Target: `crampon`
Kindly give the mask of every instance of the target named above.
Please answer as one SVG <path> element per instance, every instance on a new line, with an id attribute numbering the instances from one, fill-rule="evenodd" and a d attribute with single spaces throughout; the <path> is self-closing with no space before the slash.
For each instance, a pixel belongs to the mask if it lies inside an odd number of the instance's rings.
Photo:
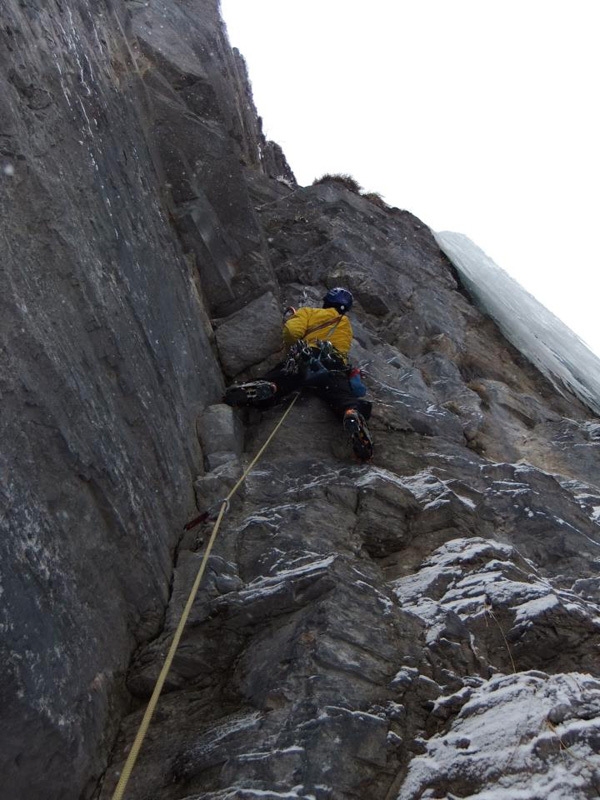
<path id="1" fill-rule="evenodd" d="M 367 461 L 371 459 L 373 454 L 373 443 L 364 419 L 362 415 L 355 409 L 349 409 L 344 413 L 343 427 L 345 432 L 350 436 L 352 443 L 353 451 L 357 458 L 362 461 Z"/>
<path id="2" fill-rule="evenodd" d="M 241 384 L 235 384 L 227 388 L 224 397 L 223 402 L 232 406 L 239 406 L 250 405 L 270 398 L 277 392 L 277 386 L 273 382 L 259 380 Z"/>

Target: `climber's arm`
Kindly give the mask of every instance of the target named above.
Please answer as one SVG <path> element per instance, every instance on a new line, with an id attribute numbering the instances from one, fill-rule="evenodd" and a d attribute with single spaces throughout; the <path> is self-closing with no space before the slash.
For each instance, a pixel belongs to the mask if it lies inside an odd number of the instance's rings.
<path id="1" fill-rule="evenodd" d="M 285 322 L 283 330 L 283 336 L 284 344 L 289 347 L 297 341 L 303 338 L 308 328 L 308 322 L 309 312 L 308 308 L 300 308 Z"/>
<path id="2" fill-rule="evenodd" d="M 352 344 L 353 336 L 353 330 L 349 319 L 344 316 L 331 336 L 331 341 L 338 350 L 344 354 L 347 355 Z"/>

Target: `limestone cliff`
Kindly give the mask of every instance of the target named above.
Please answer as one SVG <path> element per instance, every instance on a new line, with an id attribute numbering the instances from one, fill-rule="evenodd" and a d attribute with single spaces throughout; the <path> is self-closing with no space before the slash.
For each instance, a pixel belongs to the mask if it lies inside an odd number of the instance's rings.
<path id="1" fill-rule="evenodd" d="M 336 420 L 310 394 L 302 397 L 230 510 L 126 797 L 172 800 L 222 798 L 419 798 L 423 797 L 582 798 L 597 797 L 600 765 L 599 584 L 600 422 L 575 397 L 561 397 L 474 306 L 426 225 L 406 212 L 384 208 L 334 182 L 298 188 L 279 148 L 263 139 L 242 59 L 228 44 L 215 0 L 130 1 L 5 0 L 0 19 L 0 100 L 2 491 L 0 597 L 2 618 L 1 797 L 35 800 L 109 798 L 199 564 L 208 528 L 181 535 L 184 522 L 216 501 L 271 430 L 282 411 L 233 413 L 219 404 L 225 381 L 256 375 L 277 357 L 282 306 L 317 302 L 327 287 L 342 284 L 354 291 L 355 361 L 364 365 L 375 409 L 371 427 L 377 446 L 372 464 L 355 463 Z"/>

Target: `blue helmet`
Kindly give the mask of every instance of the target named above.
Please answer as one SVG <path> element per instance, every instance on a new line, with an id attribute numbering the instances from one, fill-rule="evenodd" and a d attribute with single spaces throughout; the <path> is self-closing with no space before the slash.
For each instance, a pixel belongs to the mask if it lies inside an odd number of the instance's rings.
<path id="1" fill-rule="evenodd" d="M 336 287 L 329 290 L 323 298 L 323 308 L 336 308 L 341 314 L 349 311 L 352 306 L 353 300 L 353 296 L 351 292 L 346 289 L 340 287 Z"/>

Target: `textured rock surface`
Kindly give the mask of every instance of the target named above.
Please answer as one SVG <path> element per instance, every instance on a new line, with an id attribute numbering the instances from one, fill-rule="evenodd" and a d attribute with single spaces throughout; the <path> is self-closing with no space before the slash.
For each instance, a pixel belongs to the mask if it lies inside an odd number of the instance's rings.
<path id="1" fill-rule="evenodd" d="M 131 30 L 140 53 L 136 64 L 142 74 L 152 117 L 152 135 L 172 203 L 172 213 L 184 245 L 198 263 L 201 284 L 209 307 L 217 316 L 230 313 L 275 285 L 262 231 L 253 213 L 243 174 L 244 165 L 260 169 L 265 163 L 261 156 L 267 149 L 253 105 L 243 59 L 229 48 L 217 9 L 218 0 L 151 0 L 143 3 L 131 3 Z M 269 157 L 265 169 L 271 168 L 273 159 Z"/>
<path id="2" fill-rule="evenodd" d="M 505 779 L 491 768 L 477 773 L 476 748 L 484 759 L 503 707 L 485 699 L 505 679 L 523 698 L 555 679 L 575 688 L 568 702 L 575 720 L 589 718 L 573 756 L 560 752 L 563 729 L 551 730 L 552 703 L 540 700 L 531 719 L 516 716 L 505 749 L 536 741 L 536 780 L 527 773 L 525 750 L 506 771 L 507 793 L 529 786 L 531 799 L 551 785 L 565 797 L 593 797 L 596 763 L 593 714 L 599 712 L 592 678 L 570 678 L 576 670 L 598 675 L 598 608 L 595 590 L 599 553 L 596 499 L 599 474 L 595 422 L 577 400 L 560 398 L 466 299 L 426 227 L 408 214 L 384 211 L 340 187 L 320 186 L 286 193 L 254 174 L 249 184 L 261 213 L 284 303 L 315 302 L 329 284 L 348 283 L 356 293 L 354 359 L 365 364 L 375 406 L 371 425 L 377 449 L 372 465 L 354 465 L 335 419 L 313 398 L 302 399 L 246 484 L 243 500 L 230 512 L 206 585 L 170 677 L 170 693 L 161 701 L 165 721 L 156 724 L 132 788 L 132 797 L 226 798 L 235 797 L 420 797 L 427 791 L 477 794 Z M 151 690 L 193 572 L 188 560 L 200 560 L 194 549 L 186 558 L 163 636 L 139 650 L 129 676 L 129 690 L 144 698 Z M 463 744 L 461 709 L 472 694 L 482 698 L 487 721 L 480 744 Z M 246 454 L 254 453 L 279 416 L 246 411 Z M 137 713 L 124 721 L 115 765 L 108 771 L 103 797 L 108 797 L 125 748 L 140 720 Z M 441 771 L 428 771 L 428 753 L 457 740 L 458 755 Z M 566 756 L 585 759 L 568 780 L 561 777 Z M 192 708 L 194 721 L 182 731 L 178 721 Z"/>
<path id="3" fill-rule="evenodd" d="M 227 375 L 250 374 L 277 348 L 276 298 L 286 305 L 318 302 L 327 287 L 345 283 L 355 292 L 353 359 L 364 366 L 374 406 L 371 428 L 377 445 L 372 464 L 356 464 L 335 418 L 313 396 L 303 396 L 231 505 L 126 796 L 132 800 L 411 798 L 434 797 L 582 799 L 597 796 L 599 781 L 600 423 L 577 399 L 561 397 L 472 304 L 425 224 L 399 209 L 383 209 L 334 183 L 298 189 L 279 149 L 263 141 L 240 56 L 228 48 L 214 0 L 101 4 L 92 13 L 82 0 L 41 4 L 8 0 L 3 11 L 0 107 L 0 183 L 5 254 L 2 276 L 2 607 L 1 776 L 15 799 L 109 798 L 201 561 L 210 524 L 179 537 L 183 521 L 221 499 L 280 418 L 281 410 L 233 412 L 219 403 L 223 382 L 217 352 Z M 272 336 L 256 336 L 257 319 Z"/>
<path id="4" fill-rule="evenodd" d="M 600 698 L 600 682 L 585 674 L 549 676 L 540 672 L 525 672 L 517 675 L 497 677 L 444 699 L 446 709 L 451 706 L 456 717 L 448 731 L 431 738 L 427 745 L 427 752 L 413 759 L 397 800 L 417 800 L 424 797 L 493 797 L 502 800 L 544 798 L 580 798 L 597 796 L 597 755 L 599 747 L 596 715 Z M 447 710 L 439 703 L 432 713 Z"/>
<path id="5" fill-rule="evenodd" d="M 2 395 L 1 444 L 2 503 L 0 549 L 2 636 L 2 782 L 15 798 L 79 797 L 86 781 L 101 771 L 126 696 L 123 681 L 132 646 L 159 632 L 169 591 L 173 552 L 182 524 L 194 509 L 193 479 L 202 471 L 202 453 L 194 430 L 197 413 L 220 398 L 223 385 L 207 313 L 222 297 L 212 290 L 212 275 L 228 268 L 227 302 L 234 310 L 236 291 L 263 293 L 270 282 L 268 261 L 245 188 L 240 157 L 258 166 L 260 131 L 244 80 L 243 63 L 227 47 L 214 3 L 183 3 L 168 12 L 180 29 L 160 59 L 144 36 L 135 37 L 123 2 L 8 2 L 2 5 L 0 33 L 0 210 L 2 233 L 0 388 Z M 189 14 L 216 45 L 176 72 L 194 32 Z M 155 34 L 167 35 L 161 9 L 147 6 Z M 209 67 L 227 72 L 211 89 Z M 255 265 L 238 280 L 237 261 Z M 198 195 L 184 183 L 196 171 Z M 188 228 L 180 241 L 172 225 Z M 194 156 L 183 174 L 180 158 Z M 202 105 L 202 87 L 214 98 Z M 132 24 L 141 28 L 141 7 Z"/>
<path id="6" fill-rule="evenodd" d="M 268 292 L 250 303 L 221 322 L 216 329 L 216 340 L 220 358 L 226 376 L 235 376 L 254 364 L 260 363 L 282 347 L 281 324 L 281 307 L 273 293 Z"/>

